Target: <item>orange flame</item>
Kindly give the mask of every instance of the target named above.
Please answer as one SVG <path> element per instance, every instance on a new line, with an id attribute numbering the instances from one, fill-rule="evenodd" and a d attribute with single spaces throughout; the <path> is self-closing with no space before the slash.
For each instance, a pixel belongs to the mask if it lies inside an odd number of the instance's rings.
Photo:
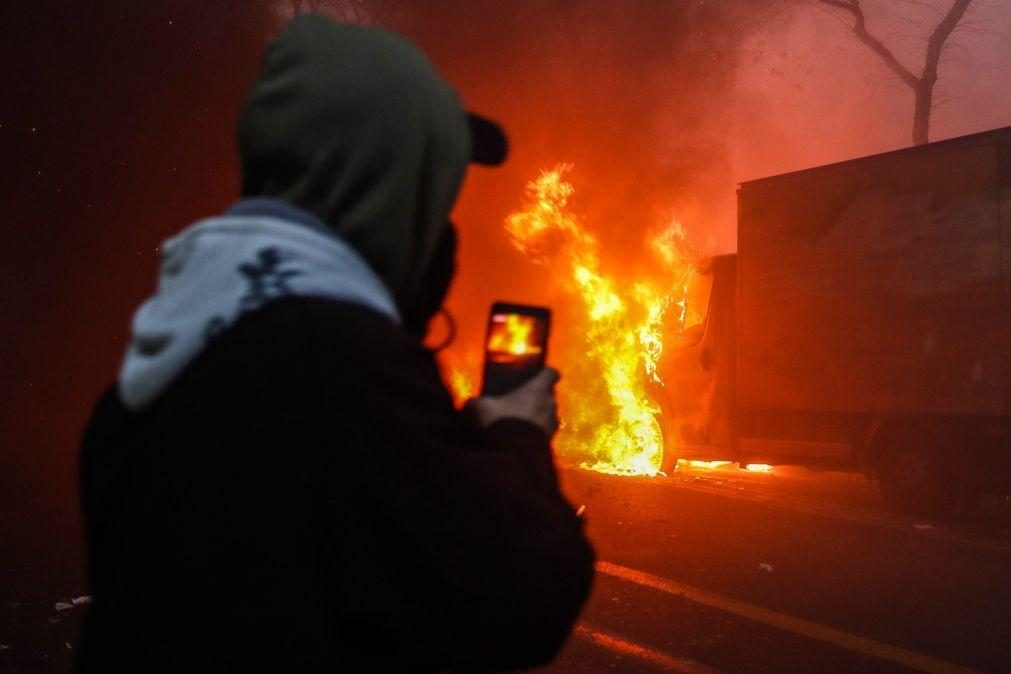
<path id="1" fill-rule="evenodd" d="M 509 215 L 504 226 L 513 246 L 536 262 L 562 269 L 565 289 L 579 301 L 586 324 L 570 327 L 583 333 L 583 350 L 578 356 L 584 376 L 579 378 L 580 386 L 563 391 L 566 419 L 556 444 L 562 454 L 582 458 L 580 466 L 601 472 L 626 475 L 654 475 L 659 472 L 663 451 L 663 440 L 657 418 L 660 410 L 645 393 L 646 378 L 661 386 L 656 366 L 663 349 L 664 318 L 672 302 L 682 307 L 678 321 L 683 319 L 684 300 L 676 301 L 691 271 L 687 256 L 683 253 L 685 237 L 678 223 L 647 239 L 645 246 L 665 264 L 664 282 L 641 280 L 626 285 L 604 272 L 599 242 L 569 205 L 575 189 L 564 177 L 572 166 L 563 164 L 547 171 L 527 185 L 527 202 L 523 210 Z"/>

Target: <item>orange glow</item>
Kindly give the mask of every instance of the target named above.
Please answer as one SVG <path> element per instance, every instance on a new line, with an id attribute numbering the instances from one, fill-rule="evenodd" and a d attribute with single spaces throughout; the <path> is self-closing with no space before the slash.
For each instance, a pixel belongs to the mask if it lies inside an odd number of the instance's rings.
<path id="1" fill-rule="evenodd" d="M 747 464 L 746 470 L 754 472 L 772 473 L 772 466 L 768 464 Z"/>
<path id="2" fill-rule="evenodd" d="M 542 327 L 536 317 L 517 314 L 493 315 L 491 322 L 488 339 L 487 349 L 492 360 L 497 362 L 510 361 L 531 356 L 535 356 L 542 353 L 541 343 L 543 336 L 541 331 Z"/>

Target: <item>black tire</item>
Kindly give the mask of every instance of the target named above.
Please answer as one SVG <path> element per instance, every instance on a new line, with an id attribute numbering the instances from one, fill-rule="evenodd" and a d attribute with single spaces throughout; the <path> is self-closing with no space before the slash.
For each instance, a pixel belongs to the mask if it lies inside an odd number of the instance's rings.
<path id="1" fill-rule="evenodd" d="M 663 447 L 663 452 L 661 462 L 661 471 L 668 476 L 673 476 L 677 466 L 678 457 L 676 454 L 672 434 L 671 436 L 672 429 L 668 419 L 662 411 L 654 416 L 660 428 L 661 432 Z"/>
<path id="2" fill-rule="evenodd" d="M 959 502 L 959 481 L 954 473 L 948 452 L 922 439 L 914 444 L 898 447 L 889 452 L 880 473 L 880 485 L 885 499 L 895 508 L 910 515 L 926 517 L 940 517 L 954 513 Z"/>

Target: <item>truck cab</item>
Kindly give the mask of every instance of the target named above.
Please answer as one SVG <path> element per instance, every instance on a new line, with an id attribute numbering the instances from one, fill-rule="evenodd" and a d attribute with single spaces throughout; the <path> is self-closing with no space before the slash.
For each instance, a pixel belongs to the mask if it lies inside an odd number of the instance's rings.
<path id="1" fill-rule="evenodd" d="M 663 470 L 670 475 L 678 459 L 719 460 L 738 460 L 732 428 L 735 374 L 735 329 L 736 255 L 729 254 L 712 257 L 698 264 L 688 280 L 680 326 L 665 333 L 663 354 L 657 368 L 658 377 L 648 383 L 648 391 L 661 410 L 660 422 L 665 446 Z"/>

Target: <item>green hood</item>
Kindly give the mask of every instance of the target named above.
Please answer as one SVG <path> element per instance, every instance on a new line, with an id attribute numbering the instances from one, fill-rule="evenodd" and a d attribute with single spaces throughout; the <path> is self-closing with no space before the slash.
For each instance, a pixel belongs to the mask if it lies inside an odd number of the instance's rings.
<path id="1" fill-rule="evenodd" d="M 336 23 L 318 14 L 297 16 L 268 48 L 263 71 L 251 90 L 238 122 L 238 137 L 245 196 L 275 196 L 317 215 L 359 252 L 390 290 L 402 311 L 411 314 L 439 243 L 447 237 L 448 217 L 464 177 L 471 151 L 471 139 L 465 110 L 454 90 L 440 77 L 426 57 L 408 40 L 384 30 Z"/>

